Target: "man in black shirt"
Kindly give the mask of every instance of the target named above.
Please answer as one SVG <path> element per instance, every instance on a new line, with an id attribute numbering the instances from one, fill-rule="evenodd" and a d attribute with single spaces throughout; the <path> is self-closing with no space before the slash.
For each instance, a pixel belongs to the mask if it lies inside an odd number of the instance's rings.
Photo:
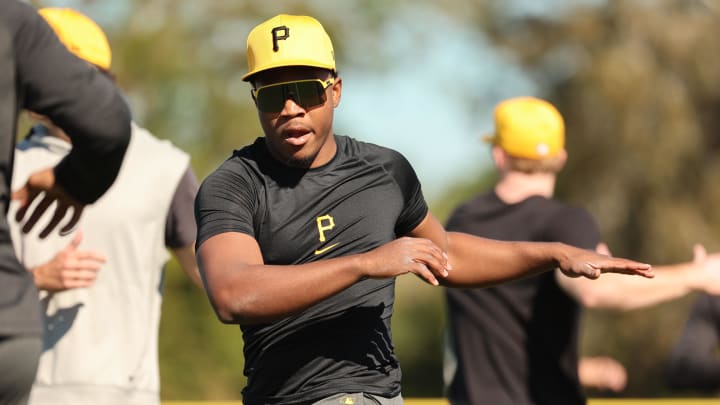
<path id="1" fill-rule="evenodd" d="M 399 367 L 392 343 L 390 329 L 396 276 L 412 272 L 433 285 L 488 285 L 557 268 L 568 274 L 596 278 L 605 271 L 652 276 L 650 266 L 556 243 L 507 243 L 446 231 L 428 210 L 418 179 L 408 161 L 396 151 L 335 134 L 332 127 L 334 109 L 340 104 L 342 81 L 337 74 L 331 40 L 318 21 L 308 16 L 278 15 L 255 27 L 248 36 L 248 72 L 244 77 L 252 86 L 252 94 L 265 136 L 237 151 L 203 182 L 195 202 L 198 226 L 197 255 L 207 293 L 220 320 L 239 324 L 243 332 L 247 385 L 243 391 L 243 404 L 303 404 L 358 403 L 369 396 L 374 403 L 402 404 Z"/>
<path id="2" fill-rule="evenodd" d="M 668 365 L 667 372 L 668 383 L 674 388 L 698 390 L 715 395 L 720 395 L 720 357 L 717 352 L 720 347 L 720 296 L 714 296 L 707 294 L 702 294 L 697 297 L 685 326 L 679 338 L 672 351 Z"/>
<path id="3" fill-rule="evenodd" d="M 584 404 L 585 399 L 578 373 L 578 333 L 581 306 L 623 309 L 638 308 L 681 296 L 694 290 L 720 293 L 720 254 L 704 257 L 704 252 L 698 252 L 703 260 L 655 268 L 656 277 L 652 280 L 610 275 L 597 280 L 567 277 L 559 272 L 550 272 L 485 289 L 448 289 L 446 293 L 449 313 L 448 354 L 445 371 L 447 394 L 452 404 L 516 405 L 521 404 Z M 559 112 L 546 101 L 530 97 L 519 97 L 502 102 L 495 109 L 495 133 L 490 139 L 493 143 L 492 156 L 501 177 L 492 191 L 473 198 L 456 209 L 449 220 L 446 229 L 495 239 L 511 241 L 561 242 L 594 251 L 601 243 L 597 224 L 587 211 L 552 199 L 556 177 L 566 161 L 564 122 Z"/>
<path id="4" fill-rule="evenodd" d="M 20 203 L 17 220 L 25 220 L 23 231 L 28 232 L 52 203 L 56 203 L 54 216 L 41 232 L 44 236 L 61 224 L 61 231 L 69 231 L 78 220 L 84 205 L 96 201 L 113 182 L 121 164 L 130 136 L 130 115 L 126 104 L 111 82 L 65 49 L 51 29 L 32 7 L 15 0 L 0 1 L 0 189 L 2 212 L 7 213 L 18 110 L 25 108 L 48 116 L 68 133 L 77 147 L 55 167 L 32 174 L 26 185 L 12 194 Z M 34 378 L 42 343 L 41 313 L 36 290 L 30 273 L 20 264 L 15 256 L 9 234 L 8 223 L 3 214 L 0 223 L 0 348 L 0 404 L 24 404 Z M 68 210 L 72 213 L 69 222 L 61 223 Z M 27 209 L 39 197 L 39 202 L 31 212 Z"/>

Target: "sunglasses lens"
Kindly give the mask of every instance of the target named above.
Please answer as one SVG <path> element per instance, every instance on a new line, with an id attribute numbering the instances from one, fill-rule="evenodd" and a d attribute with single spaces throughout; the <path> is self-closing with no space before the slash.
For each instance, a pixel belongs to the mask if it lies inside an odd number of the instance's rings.
<path id="1" fill-rule="evenodd" d="M 323 104 L 326 100 L 325 90 L 320 81 L 312 80 L 314 81 L 303 81 L 279 84 L 260 88 L 257 92 L 256 99 L 258 109 L 263 112 L 278 112 L 282 110 L 287 99 L 290 98 L 297 104 L 306 109 Z"/>
<path id="2" fill-rule="evenodd" d="M 285 102 L 283 95 L 283 85 L 272 85 L 274 86 L 269 86 L 258 89 L 256 96 L 256 101 L 258 109 L 263 112 L 277 112 L 282 110 Z"/>

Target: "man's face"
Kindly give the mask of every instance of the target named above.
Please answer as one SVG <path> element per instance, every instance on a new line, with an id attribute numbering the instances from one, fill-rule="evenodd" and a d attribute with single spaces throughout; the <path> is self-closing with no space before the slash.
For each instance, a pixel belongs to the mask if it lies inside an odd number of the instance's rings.
<path id="1" fill-rule="evenodd" d="M 255 91 L 259 120 L 265 134 L 266 144 L 272 156 L 288 166 L 306 168 L 322 166 L 331 160 L 336 150 L 332 127 L 334 109 L 340 102 L 342 82 L 340 78 L 333 78 L 329 70 L 307 67 L 283 67 L 259 73 L 252 80 Z M 306 82 L 273 87 L 265 87 L 282 83 L 317 80 L 321 82 Z M 318 96 L 325 99 L 321 104 L 314 105 L 322 101 Z"/>

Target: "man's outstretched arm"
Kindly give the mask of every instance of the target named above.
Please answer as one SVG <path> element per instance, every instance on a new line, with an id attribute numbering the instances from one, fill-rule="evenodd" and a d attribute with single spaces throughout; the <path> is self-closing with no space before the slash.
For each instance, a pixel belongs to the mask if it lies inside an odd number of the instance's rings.
<path id="1" fill-rule="evenodd" d="M 428 213 L 425 219 L 411 232 L 409 236 L 431 240 L 447 253 L 451 270 L 446 278 L 438 279 L 443 285 L 452 286 L 484 287 L 558 268 L 567 275 L 574 277 L 582 276 L 593 279 L 597 278 L 603 273 L 637 274 L 649 278 L 654 276 L 650 265 L 630 260 L 611 257 L 560 243 L 522 242 L 497 241 L 457 232 L 447 232 L 432 214 Z"/>
<path id="2" fill-rule="evenodd" d="M 413 273 L 434 285 L 442 284 L 454 286 L 487 286 L 557 268 L 568 274 L 596 278 L 605 272 L 637 274 L 652 278 L 652 271 L 649 265 L 624 259 L 614 258 L 558 243 L 501 242 L 460 233 L 447 233 L 435 218 L 430 215 L 409 236 L 398 239 L 365 253 L 296 265 L 268 265 L 264 263 L 259 245 L 253 237 L 239 232 L 224 232 L 211 237 L 199 245 L 197 257 L 204 285 L 217 315 L 223 322 L 249 324 L 270 322 L 298 312 L 346 288 L 364 278 L 384 278 Z"/>

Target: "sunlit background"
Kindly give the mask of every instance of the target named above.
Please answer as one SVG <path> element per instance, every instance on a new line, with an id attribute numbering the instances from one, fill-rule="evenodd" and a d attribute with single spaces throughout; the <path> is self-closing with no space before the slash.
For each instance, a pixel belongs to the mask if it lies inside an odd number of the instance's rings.
<path id="1" fill-rule="evenodd" d="M 105 28 L 114 51 L 113 69 L 138 121 L 161 138 L 169 139 L 192 154 L 192 164 L 201 180 L 234 150 L 262 135 L 246 83 L 239 78 L 246 72 L 245 39 L 252 26 L 280 12 L 314 15 L 331 34 L 343 83 L 343 99 L 336 113 L 335 132 L 400 150 L 414 165 L 435 215 L 444 220 L 458 202 L 487 188 L 493 178 L 488 147 L 479 139 L 492 128 L 492 107 L 503 98 L 533 94 L 554 102 L 567 119 L 569 162 L 559 181 L 558 197 L 589 209 L 596 217 L 613 252 L 658 264 L 690 259 L 692 243 L 704 243 L 711 250 L 720 248 L 720 188 L 720 113 L 719 1 L 712 0 L 512 0 L 382 1 L 81 0 L 75 1 L 31 1 L 36 6 L 70 6 L 87 14 Z M 217 322 L 203 294 L 192 287 L 172 262 L 168 272 L 161 336 L 162 393 L 164 399 L 238 399 L 243 386 L 240 330 Z M 624 396 L 680 396 L 663 385 L 662 364 L 684 321 L 692 296 L 652 309 L 623 314 L 589 310 L 583 328 L 583 353 L 615 356 L 628 367 L 630 382 Z M 441 291 L 406 277 L 400 281 L 393 333 L 404 372 L 404 396 L 441 396 L 440 344 L 445 317 Z"/>

